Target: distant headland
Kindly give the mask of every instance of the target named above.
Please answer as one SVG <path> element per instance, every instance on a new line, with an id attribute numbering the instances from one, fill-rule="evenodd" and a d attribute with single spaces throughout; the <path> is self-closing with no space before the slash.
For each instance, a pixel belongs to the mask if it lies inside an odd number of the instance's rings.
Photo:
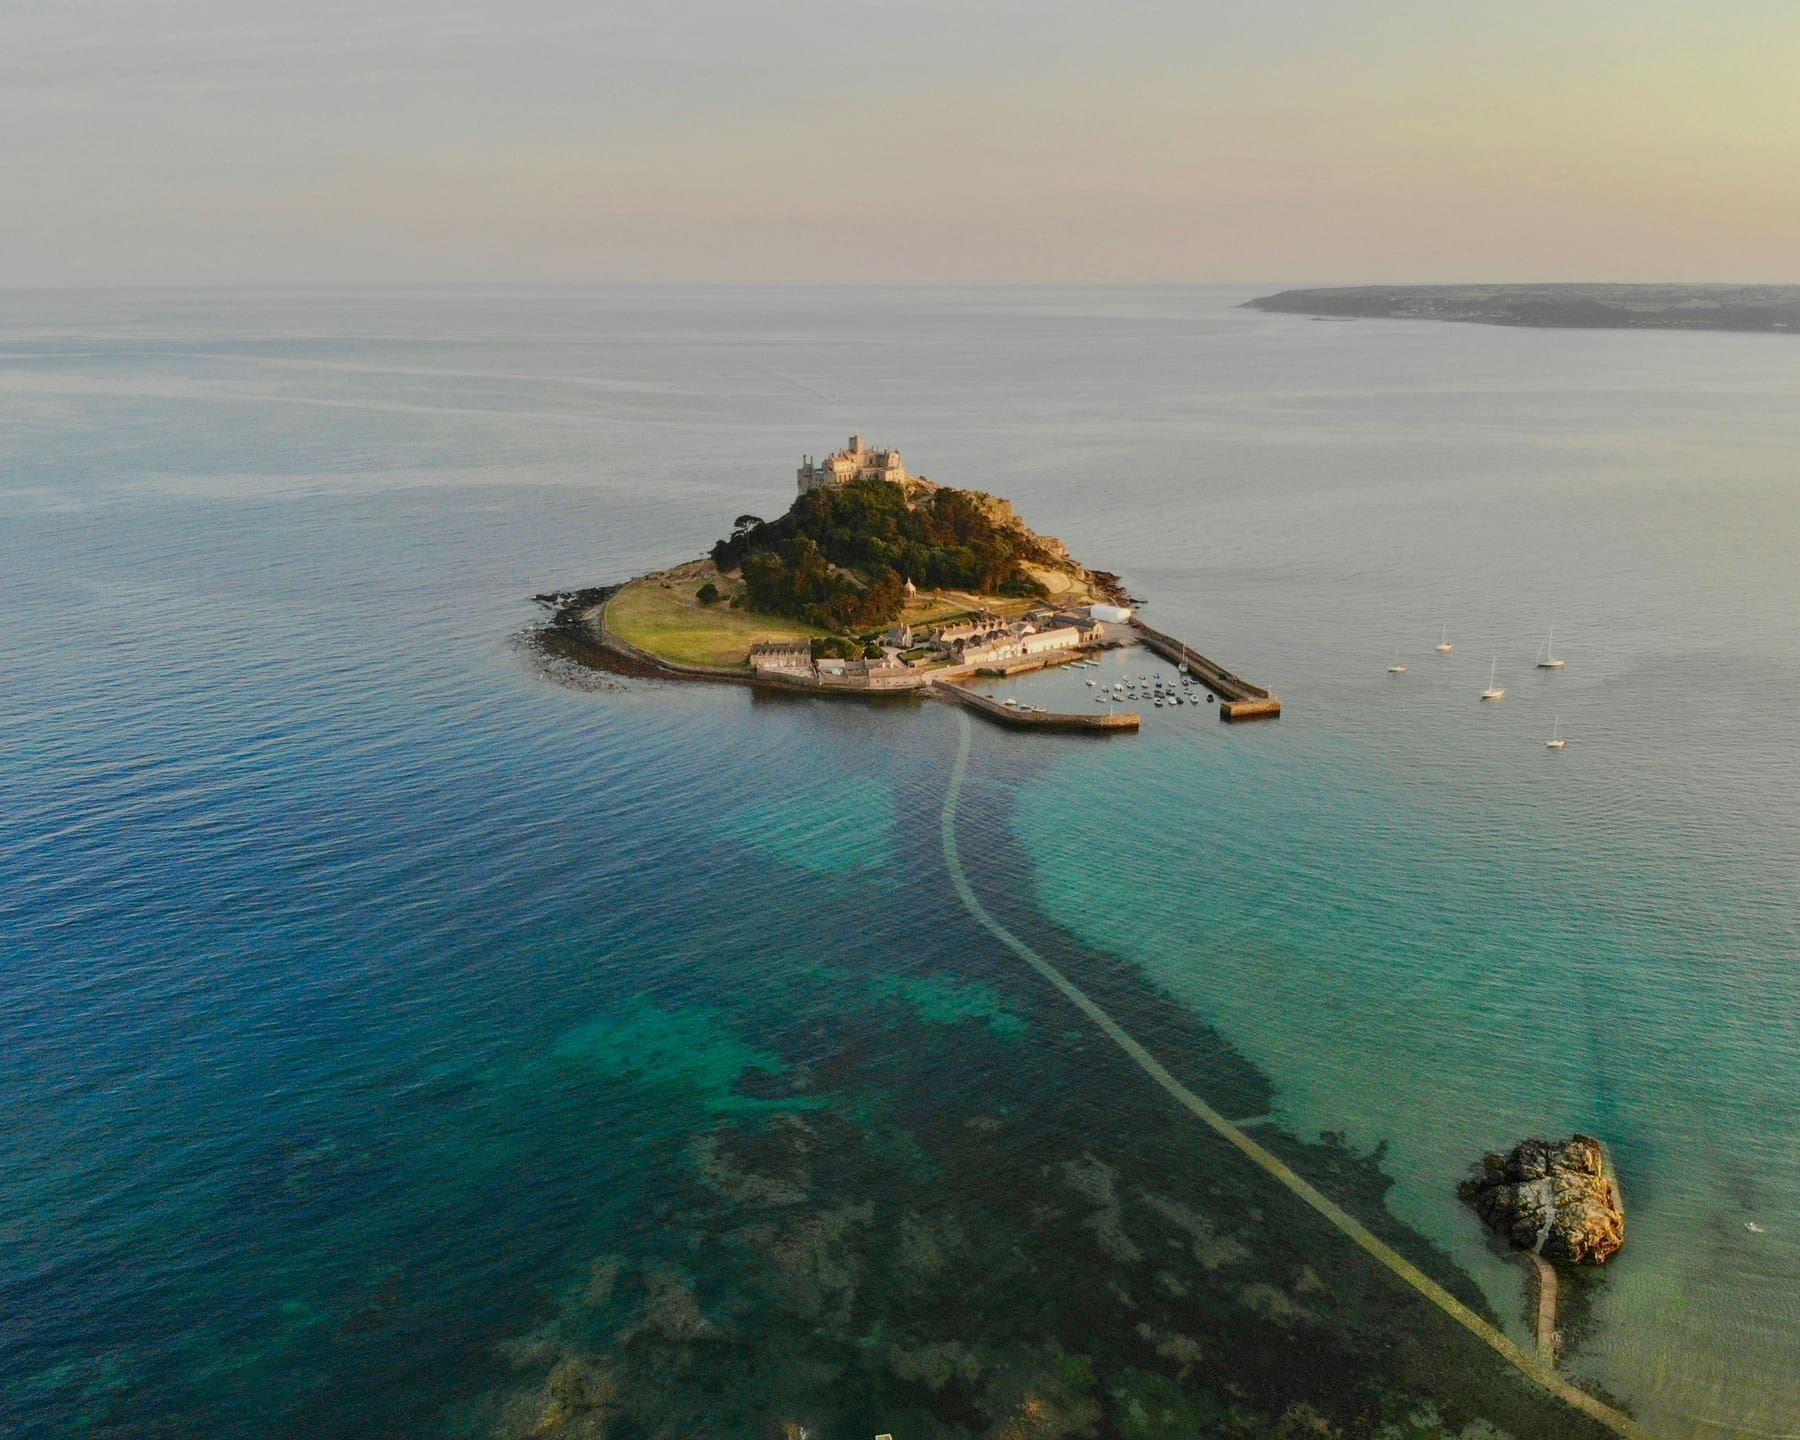
<path id="1" fill-rule="evenodd" d="M 1288 290 L 1246 302 L 1246 308 L 1330 318 L 1414 318 L 1527 327 L 1719 330 L 1800 334 L 1800 285 L 1567 284 L 1367 286 Z"/>
<path id="2" fill-rule="evenodd" d="M 838 695 L 905 695 L 958 700 L 1004 723 L 1033 728 L 1117 731 L 1137 728 L 1141 717 L 1129 711 L 1059 715 L 1032 709 L 1010 710 L 956 683 L 1079 662 L 1096 650 L 1139 643 L 1173 661 L 1218 702 L 1222 719 L 1263 718 L 1281 711 L 1275 698 L 1142 623 L 1117 575 L 1080 565 L 1060 541 L 1029 529 L 1004 498 L 952 488 L 909 473 L 898 449 L 872 447 L 859 435 L 821 461 L 805 456 L 796 474 L 798 494 L 787 512 L 772 520 L 741 514 L 707 556 L 610 586 L 537 595 L 553 616 L 537 637 L 544 651 L 577 663 L 632 675 L 741 683 Z"/>

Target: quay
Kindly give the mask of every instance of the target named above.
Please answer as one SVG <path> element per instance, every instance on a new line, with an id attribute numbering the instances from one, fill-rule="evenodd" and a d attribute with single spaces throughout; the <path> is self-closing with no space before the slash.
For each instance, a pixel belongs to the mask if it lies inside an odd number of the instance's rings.
<path id="1" fill-rule="evenodd" d="M 1129 622 L 1145 646 L 1161 656 L 1178 664 L 1185 663 L 1190 673 L 1218 697 L 1219 719 L 1229 722 L 1279 717 L 1282 708 L 1280 701 L 1267 690 L 1251 684 L 1190 648 L 1184 642 L 1153 629 L 1134 616 Z"/>
<path id="2" fill-rule="evenodd" d="M 993 722 L 1016 729 L 1071 732 L 1102 733 L 1135 732 L 1141 727 L 1141 717 L 1137 712 L 1109 710 L 1099 714 L 1040 712 L 1023 712 L 954 683 L 938 682 L 931 685 L 929 693 L 936 697 L 964 705 Z"/>
<path id="3" fill-rule="evenodd" d="M 969 708 L 993 723 L 1024 731 L 1101 734 L 1136 733 L 1143 722 L 1138 712 L 1109 709 L 1103 714 L 1025 711 L 1008 706 L 956 682 L 983 676 L 1007 675 L 1064 664 L 1078 657 L 1075 652 L 1058 652 L 1020 658 L 1001 665 L 971 663 L 931 672 L 910 671 L 892 664 L 865 666 L 857 675 L 827 674 L 808 663 L 805 674 L 679 662 L 643 650 L 609 628 L 606 615 L 609 592 L 601 600 L 566 607 L 547 631 L 551 650 L 615 672 L 645 678 L 681 679 L 744 685 L 771 690 L 849 698 L 937 699 Z M 1238 677 L 1181 642 L 1132 618 L 1129 623 L 1137 641 L 1165 659 L 1186 663 L 1193 678 L 1217 696 L 1220 719 L 1230 721 L 1278 716 L 1282 705 L 1271 693 Z"/>

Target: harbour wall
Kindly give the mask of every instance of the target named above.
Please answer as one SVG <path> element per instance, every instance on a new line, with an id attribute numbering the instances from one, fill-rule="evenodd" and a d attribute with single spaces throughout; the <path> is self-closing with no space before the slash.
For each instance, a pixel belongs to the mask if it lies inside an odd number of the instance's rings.
<path id="1" fill-rule="evenodd" d="M 1037 712 L 1023 712 L 953 683 L 936 683 L 931 686 L 931 694 L 935 697 L 966 706 L 991 721 L 1014 729 L 1102 734 L 1136 732 L 1141 726 L 1141 716 L 1135 712 L 1109 711 L 1101 714 Z"/>
<path id="2" fill-rule="evenodd" d="M 1010 674 L 1069 662 L 1075 655 L 1033 657 L 1005 667 L 962 666 L 920 674 L 914 682 L 873 686 L 849 681 L 752 672 L 744 668 L 693 664 L 669 660 L 648 652 L 617 635 L 606 625 L 606 601 L 560 615 L 549 631 L 557 648 L 576 649 L 586 661 L 625 675 L 745 685 L 771 691 L 862 699 L 881 697 L 945 700 L 971 708 L 994 723 L 1021 730 L 1104 734 L 1137 732 L 1142 722 L 1136 712 L 1108 710 L 1105 714 L 1022 712 L 953 682 L 980 674 Z M 1181 642 L 1134 619 L 1130 622 L 1140 642 L 1162 657 L 1187 664 L 1190 673 L 1219 697 L 1219 718 L 1231 721 L 1278 716 L 1281 703 L 1267 691 L 1231 673 Z"/>
<path id="3" fill-rule="evenodd" d="M 1185 663 L 1190 673 L 1218 697 L 1220 719 L 1228 721 L 1274 718 L 1281 714 L 1281 703 L 1270 692 L 1243 679 L 1190 648 L 1184 642 L 1154 629 L 1134 617 L 1129 622 L 1147 648 L 1178 664 Z"/>

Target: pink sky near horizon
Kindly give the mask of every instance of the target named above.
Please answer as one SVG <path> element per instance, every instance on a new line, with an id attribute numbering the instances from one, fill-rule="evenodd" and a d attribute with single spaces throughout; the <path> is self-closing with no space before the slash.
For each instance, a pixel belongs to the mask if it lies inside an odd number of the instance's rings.
<path id="1" fill-rule="evenodd" d="M 303 15 L 256 0 L 105 0 L 66 9 L 1 0 L 0 123 L 17 140 L 0 166 L 0 284 L 392 281 L 1257 282 L 1580 280 L 1800 281 L 1800 115 L 1790 71 L 1800 48 L 1800 6 L 1743 0 L 1721 17 L 1667 1 L 1427 5 L 1409 0 L 1087 5 L 951 0 L 687 0 L 634 10 L 535 0 L 511 6 L 395 0 L 380 9 L 322 0 Z"/>

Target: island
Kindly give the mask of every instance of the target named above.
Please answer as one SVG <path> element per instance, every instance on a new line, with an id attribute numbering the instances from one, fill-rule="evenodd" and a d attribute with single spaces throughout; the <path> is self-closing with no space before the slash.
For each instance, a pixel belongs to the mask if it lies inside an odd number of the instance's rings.
<path id="1" fill-rule="evenodd" d="M 797 493 L 788 511 L 772 520 L 742 513 L 706 556 L 615 584 L 536 596 L 553 614 L 535 637 L 542 651 L 576 664 L 642 677 L 737 683 L 827 695 L 950 699 L 1014 728 L 1114 732 L 1138 729 L 1140 714 L 1111 706 L 1094 714 L 1063 714 L 995 702 L 963 682 L 1085 660 L 1098 650 L 1138 644 L 1175 663 L 1228 721 L 1274 717 L 1282 707 L 1274 696 L 1142 622 L 1117 575 L 1077 563 L 1064 543 L 1028 528 L 1007 500 L 980 491 L 952 488 L 908 472 L 900 452 L 852 435 L 844 448 L 817 460 L 805 455 L 796 473 Z"/>
<path id="2" fill-rule="evenodd" d="M 1308 315 L 1318 319 L 1407 318 L 1546 328 L 1669 329 L 1788 333 L 1800 333 L 1800 285 L 1566 284 L 1420 285 L 1361 286 L 1287 290 L 1247 301 L 1245 308 Z"/>

